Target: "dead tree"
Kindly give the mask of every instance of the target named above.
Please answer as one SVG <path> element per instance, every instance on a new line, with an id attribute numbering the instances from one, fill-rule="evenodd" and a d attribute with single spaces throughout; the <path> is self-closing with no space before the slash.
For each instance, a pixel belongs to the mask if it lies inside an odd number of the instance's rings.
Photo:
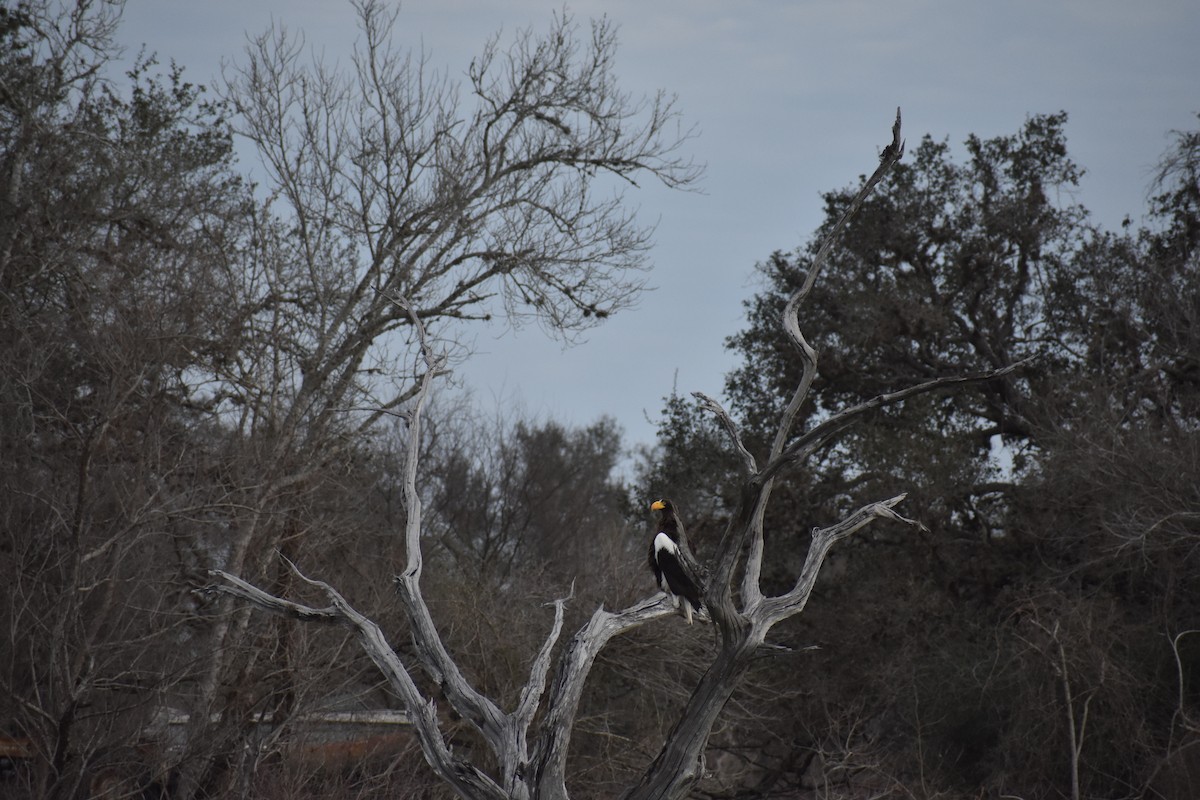
<path id="1" fill-rule="evenodd" d="M 421 336 L 425 371 L 406 415 L 409 439 L 405 468 L 407 567 L 395 580 L 411 628 L 416 659 L 459 716 L 473 725 L 500 767 L 494 776 L 454 754 L 446 745 L 432 698 L 420 690 L 411 670 L 389 644 L 377 625 L 350 606 L 337 590 L 324 582 L 302 578 L 322 592 L 330 604 L 319 608 L 272 595 L 224 571 L 214 570 L 209 590 L 242 599 L 262 609 L 306 621 L 347 625 L 407 708 L 425 756 L 434 771 L 464 798 L 534 798 L 538 800 L 565 800 L 568 746 L 583 690 L 598 653 L 615 636 L 674 611 L 661 594 L 615 612 L 600 607 L 556 655 L 567 598 L 556 600 L 554 622 L 531 666 L 529 676 L 515 708 L 504 709 L 469 683 L 438 633 L 422 592 L 422 507 L 417 487 L 422 412 L 431 384 L 444 367 L 444 361 Z M 793 432 L 793 423 L 808 395 L 817 371 L 817 353 L 800 332 L 798 310 L 812 289 L 837 236 L 875 186 L 903 155 L 898 110 L 891 141 L 882 154 L 879 165 L 823 243 L 805 280 L 786 305 L 782 322 L 803 361 L 803 375 L 780 422 L 768 458 L 761 464 L 744 445 L 731 418 L 716 401 L 700 393 L 695 394 L 722 424 L 745 464 L 740 499 L 715 553 L 705 599 L 719 635 L 719 647 L 656 758 L 626 795 L 630 800 L 684 798 L 704 773 L 704 751 L 716 720 L 763 646 L 773 625 L 803 612 L 827 552 L 836 543 L 878 519 L 918 525 L 895 511 L 905 494 L 866 505 L 834 525 L 813 530 L 809 552 L 792 589 L 779 596 L 765 596 L 759 583 L 764 550 L 763 518 L 774 484 L 788 468 L 817 452 L 864 414 L 910 397 L 959 384 L 996 378 L 1011 371 L 1013 367 L 981 374 L 941 378 L 877 397 L 832 415 L 803 433 Z"/>

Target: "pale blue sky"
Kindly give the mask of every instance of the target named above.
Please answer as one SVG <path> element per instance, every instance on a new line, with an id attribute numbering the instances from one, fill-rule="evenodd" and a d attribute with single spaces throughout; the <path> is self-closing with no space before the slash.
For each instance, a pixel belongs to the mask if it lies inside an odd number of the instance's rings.
<path id="1" fill-rule="evenodd" d="M 628 196 L 648 221 L 659 220 L 649 291 L 636 308 L 617 315 L 567 351 L 533 326 L 514 334 L 499 327 L 478 332 L 478 354 L 459 371 L 482 404 L 520 401 L 529 413 L 584 425 L 607 413 L 622 423 L 630 443 L 651 441 L 662 398 L 673 386 L 718 395 L 732 363 L 722 341 L 742 326 L 741 301 L 754 291 L 754 265 L 776 249 L 793 249 L 820 223 L 820 192 L 849 184 L 874 166 L 879 148 L 887 143 L 896 106 L 903 106 L 905 134 L 911 143 L 927 132 L 958 146 L 971 131 L 985 137 L 1016 132 L 1028 114 L 1067 110 L 1070 153 L 1087 171 L 1077 197 L 1105 226 L 1116 227 L 1125 213 L 1140 220 L 1152 171 L 1173 129 L 1194 129 L 1200 109 L 1200 4 L 1194 0 L 977 1 L 971 0 L 740 0 L 589 0 L 567 4 L 577 19 L 606 15 L 621 29 L 617 68 L 626 90 L 641 95 L 662 88 L 679 95 L 679 108 L 700 133 L 688 153 L 708 166 L 702 194 L 647 188 Z M 335 56 L 347 52 L 356 35 L 349 3 L 321 0 L 128 0 L 120 38 L 133 49 L 142 44 L 185 67 L 190 81 L 212 82 L 223 60 L 238 59 L 247 33 L 261 32 L 274 17 Z M 425 48 L 435 65 L 460 76 L 491 32 L 530 26 L 544 30 L 561 1 L 405 0 L 397 28 L 402 44 Z"/>

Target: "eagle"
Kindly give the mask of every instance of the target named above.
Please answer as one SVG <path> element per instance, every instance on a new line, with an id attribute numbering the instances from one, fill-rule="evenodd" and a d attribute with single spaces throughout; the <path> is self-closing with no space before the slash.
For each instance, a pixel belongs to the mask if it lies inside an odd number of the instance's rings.
<path id="1" fill-rule="evenodd" d="M 657 533 L 652 539 L 649 550 L 649 563 L 654 573 L 658 587 L 670 597 L 675 607 L 681 609 L 688 624 L 692 622 L 693 613 L 700 613 L 703 608 L 703 601 L 705 573 L 690 550 L 684 529 L 673 502 L 668 499 L 660 499 L 651 504 L 651 510 L 661 512 Z"/>

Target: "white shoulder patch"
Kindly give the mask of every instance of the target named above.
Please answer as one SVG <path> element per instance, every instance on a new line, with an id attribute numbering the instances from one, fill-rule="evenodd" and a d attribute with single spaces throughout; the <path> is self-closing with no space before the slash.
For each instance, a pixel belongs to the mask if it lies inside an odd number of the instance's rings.
<path id="1" fill-rule="evenodd" d="M 659 531 L 654 540 L 654 549 L 656 553 L 665 550 L 673 555 L 677 555 L 678 551 L 678 545 L 665 533 Z"/>

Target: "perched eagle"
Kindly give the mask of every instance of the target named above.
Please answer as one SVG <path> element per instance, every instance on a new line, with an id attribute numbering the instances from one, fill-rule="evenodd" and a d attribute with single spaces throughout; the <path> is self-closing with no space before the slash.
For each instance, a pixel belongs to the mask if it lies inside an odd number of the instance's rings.
<path id="1" fill-rule="evenodd" d="M 691 624 L 693 612 L 699 613 L 703 608 L 704 570 L 697 562 L 689 547 L 683 526 L 678 517 L 676 508 L 672 500 L 664 499 L 653 502 L 651 509 L 662 512 L 656 534 L 652 540 L 649 550 L 649 561 L 659 588 L 671 598 L 676 608 L 681 608 L 688 624 Z"/>

